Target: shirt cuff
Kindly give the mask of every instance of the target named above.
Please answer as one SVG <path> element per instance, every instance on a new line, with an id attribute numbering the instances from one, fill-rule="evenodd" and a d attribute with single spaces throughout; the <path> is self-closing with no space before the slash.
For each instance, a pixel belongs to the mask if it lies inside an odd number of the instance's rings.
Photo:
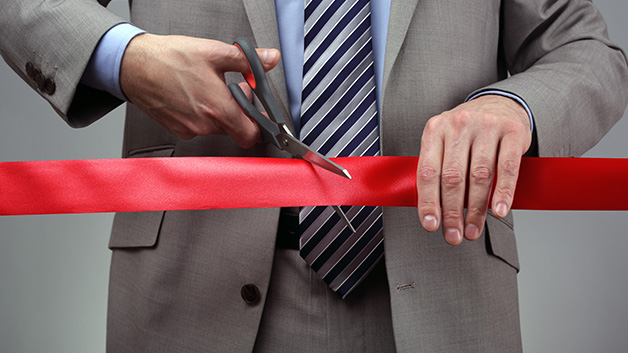
<path id="1" fill-rule="evenodd" d="M 92 88 L 105 91 L 122 100 L 127 100 L 120 86 L 120 68 L 123 55 L 130 41 L 136 36 L 147 32 L 127 23 L 122 23 L 113 27 L 102 37 L 94 51 L 86 68 L 81 79 L 81 83 Z"/>
<path id="2" fill-rule="evenodd" d="M 526 111 L 530 120 L 531 132 L 534 132 L 534 121 L 532 113 L 528 106 L 522 98 L 512 93 L 500 90 L 486 90 L 477 93 L 466 100 L 470 101 L 484 95 L 499 95 L 510 98 L 521 104 Z"/>

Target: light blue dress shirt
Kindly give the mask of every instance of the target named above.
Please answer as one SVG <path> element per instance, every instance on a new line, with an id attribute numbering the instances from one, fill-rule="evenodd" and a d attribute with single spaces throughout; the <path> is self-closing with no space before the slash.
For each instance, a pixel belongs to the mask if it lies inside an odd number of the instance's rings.
<path id="1" fill-rule="evenodd" d="M 298 136 L 300 124 L 301 96 L 302 92 L 302 77 L 304 42 L 304 0 L 275 0 L 279 36 L 290 105 L 290 110 Z M 91 87 L 108 92 L 122 100 L 127 100 L 120 87 L 119 78 L 121 61 L 125 50 L 132 38 L 146 32 L 130 24 L 124 23 L 113 27 L 102 37 L 93 54 L 80 82 Z M 390 0 L 371 1 L 371 22 L 377 104 L 381 111 L 381 96 L 384 60 L 387 33 L 390 11 Z M 471 100 L 483 95 L 494 94 L 505 96 L 515 100 L 523 106 L 528 114 L 532 129 L 534 125 L 532 114 L 528 106 L 520 97 L 508 92 L 493 90 L 487 90 L 478 93 L 468 99 Z"/>
<path id="2" fill-rule="evenodd" d="M 127 100 L 120 86 L 120 68 L 123 55 L 130 41 L 136 36 L 146 32 L 128 23 L 122 23 L 111 28 L 101 39 L 94 51 L 83 75 L 81 79 L 81 83 L 93 88 L 105 91 L 122 100 Z"/>
<path id="3" fill-rule="evenodd" d="M 301 108 L 304 44 L 304 0 L 275 0 L 280 44 L 290 104 L 290 109 L 297 135 L 299 137 Z M 371 25 L 374 67 L 376 86 L 376 96 L 378 107 L 381 111 L 381 95 L 386 39 L 390 10 L 390 0 L 371 1 Z"/>

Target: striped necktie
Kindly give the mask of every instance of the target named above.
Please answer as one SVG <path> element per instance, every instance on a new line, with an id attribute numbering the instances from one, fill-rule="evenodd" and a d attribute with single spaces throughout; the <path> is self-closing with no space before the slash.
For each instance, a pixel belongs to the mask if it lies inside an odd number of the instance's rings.
<path id="1" fill-rule="evenodd" d="M 329 157 L 362 156 L 375 156 L 380 154 L 379 131 L 374 77 L 369 0 L 305 0 L 305 23 L 303 83 L 301 118 L 301 140 L 312 148 Z M 300 212 L 300 254 L 331 288 L 344 298 L 349 293 L 362 281 L 383 256 L 382 212 L 380 207 L 342 206 L 357 232 L 353 234 L 331 207 L 303 207 Z"/>

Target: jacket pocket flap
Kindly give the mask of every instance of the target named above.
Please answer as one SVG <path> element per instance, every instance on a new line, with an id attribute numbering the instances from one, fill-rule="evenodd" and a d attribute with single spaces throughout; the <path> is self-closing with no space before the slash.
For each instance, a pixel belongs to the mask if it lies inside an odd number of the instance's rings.
<path id="1" fill-rule="evenodd" d="M 135 212 L 117 213 L 114 219 L 112 231 L 109 244 L 110 249 L 118 248 L 141 247 L 151 247 L 156 244 L 158 235 L 163 217 L 165 211 L 154 211 L 150 212 Z"/>
<path id="2" fill-rule="evenodd" d="M 498 219 L 489 212 L 486 222 L 487 222 L 487 244 L 488 252 L 501 259 L 514 268 L 519 272 L 520 267 L 516 245 L 516 241 L 513 228 L 512 213 L 503 219 Z"/>
<path id="3" fill-rule="evenodd" d="M 113 226 L 109 244 L 110 249 L 120 248 L 153 247 L 156 243 L 165 211 L 152 211 L 150 212 L 133 212 L 117 213 L 114 218 Z M 129 152 L 130 158 L 162 157 L 171 157 L 174 152 L 174 146 L 170 145 L 163 146 L 149 147 Z"/>

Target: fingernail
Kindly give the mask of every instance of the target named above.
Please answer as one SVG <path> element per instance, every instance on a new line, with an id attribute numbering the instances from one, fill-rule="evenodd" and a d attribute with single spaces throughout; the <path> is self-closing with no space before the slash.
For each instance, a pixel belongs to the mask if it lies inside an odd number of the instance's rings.
<path id="1" fill-rule="evenodd" d="M 427 216 L 423 218 L 423 225 L 426 230 L 431 231 L 435 231 L 437 228 L 437 221 L 435 217 L 430 215 Z"/>
<path id="2" fill-rule="evenodd" d="M 260 57 L 261 61 L 266 64 L 269 64 L 273 62 L 276 56 L 276 51 L 274 50 L 263 50 Z"/>
<path id="3" fill-rule="evenodd" d="M 479 236 L 479 231 L 478 227 L 473 224 L 470 224 L 465 227 L 465 237 L 470 240 L 474 240 L 478 238 Z"/>
<path id="4" fill-rule="evenodd" d="M 503 203 L 498 203 L 498 204 L 495 211 L 499 217 L 505 217 L 507 214 L 507 206 L 506 204 L 502 202 Z"/>
<path id="5" fill-rule="evenodd" d="M 445 234 L 445 239 L 448 243 L 452 245 L 456 245 L 460 243 L 462 239 L 460 233 L 458 229 L 448 229 Z"/>

